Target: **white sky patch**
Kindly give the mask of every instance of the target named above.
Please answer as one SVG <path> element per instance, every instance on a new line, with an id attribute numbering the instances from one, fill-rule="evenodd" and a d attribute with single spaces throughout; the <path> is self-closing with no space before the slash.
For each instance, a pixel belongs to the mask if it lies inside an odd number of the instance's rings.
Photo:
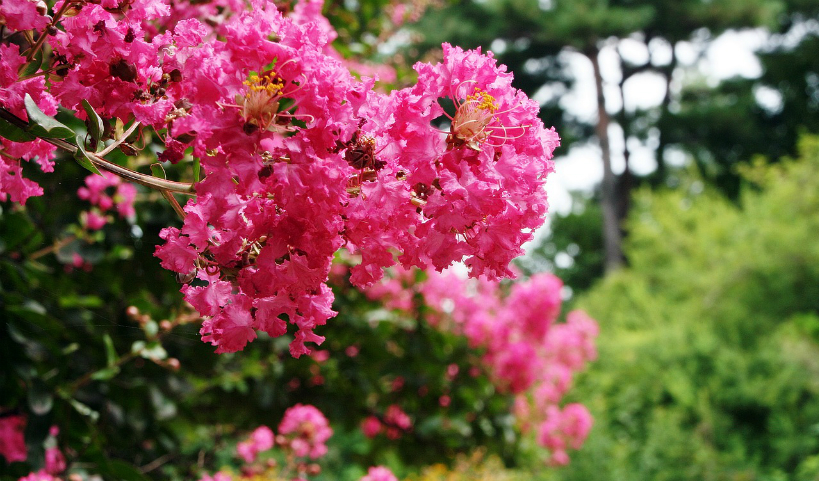
<path id="1" fill-rule="evenodd" d="M 624 87 L 625 106 L 627 111 L 632 112 L 639 109 L 649 109 L 660 105 L 665 95 L 666 86 L 664 78 L 656 73 L 645 72 L 634 75 L 625 82 Z"/>
<path id="2" fill-rule="evenodd" d="M 754 96 L 757 103 L 764 109 L 773 114 L 779 113 L 784 107 L 782 96 L 780 92 L 767 86 L 757 86 L 754 90 Z"/>
<path id="3" fill-rule="evenodd" d="M 623 58 L 628 62 L 634 65 L 639 65 L 644 64 L 649 61 L 650 57 L 649 47 L 643 42 L 639 40 L 631 38 L 628 38 L 621 41 L 618 48 Z"/>
<path id="4" fill-rule="evenodd" d="M 584 55 L 573 52 L 565 52 L 560 54 L 565 62 L 572 71 L 576 79 L 573 89 L 566 93 L 561 99 L 559 103 L 560 107 L 564 109 L 580 120 L 589 121 L 596 119 L 597 113 L 594 78 L 592 65 Z"/>
<path id="5" fill-rule="evenodd" d="M 735 31 L 725 32 L 712 42 L 706 54 L 705 62 L 700 64 L 700 68 L 710 79 L 721 80 L 736 76 L 740 76 L 748 78 L 756 78 L 762 74 L 762 67 L 754 52 L 763 46 L 769 36 L 768 32 L 763 29 L 756 29 L 741 32 Z"/>

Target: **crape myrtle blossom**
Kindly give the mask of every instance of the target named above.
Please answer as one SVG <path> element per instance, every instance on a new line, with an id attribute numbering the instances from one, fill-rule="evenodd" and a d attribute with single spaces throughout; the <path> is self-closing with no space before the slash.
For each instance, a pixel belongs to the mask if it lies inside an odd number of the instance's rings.
<path id="1" fill-rule="evenodd" d="M 295 456 L 316 459 L 325 455 L 328 449 L 326 443 L 333 433 L 325 416 L 314 406 L 298 404 L 287 409 L 279 426 L 280 444 L 291 450 Z"/>
<path id="2" fill-rule="evenodd" d="M 260 426 L 255 430 L 247 440 L 238 443 L 237 448 L 237 453 L 245 462 L 250 463 L 254 462 L 259 453 L 266 451 L 272 448 L 274 444 L 274 433 L 268 426 Z"/>
<path id="3" fill-rule="evenodd" d="M 53 159 L 56 148 L 40 139 L 29 142 L 19 143 L 0 137 L 0 192 L 0 201 L 10 200 L 24 205 L 29 197 L 43 195 L 43 190 L 37 183 L 23 176 L 23 161 L 34 161 L 43 172 L 51 172 L 55 169 Z M 18 46 L 0 44 L 0 105 L 21 118 L 28 119 L 24 107 L 25 94 L 29 94 L 41 110 L 48 115 L 57 114 L 57 102 L 45 87 L 45 79 L 41 76 L 20 80 L 17 74 L 18 70 L 26 64 L 26 58 L 21 54 Z M 39 14 L 35 4 L 24 0 L 11 0 L 3 3 L 0 15 L 4 16 L 19 10 L 24 19 L 19 22 L 10 22 L 6 16 L 7 26 L 17 23 L 32 25 L 38 25 L 37 19 L 46 17 Z M 28 6 L 35 6 L 34 11 L 27 11 Z"/>
<path id="4" fill-rule="evenodd" d="M 443 269 L 464 260 L 472 275 L 493 279 L 512 275 L 508 265 L 543 221 L 547 206 L 544 182 L 553 169 L 552 152 L 559 144 L 558 136 L 538 119 L 538 104 L 511 86 L 512 76 L 488 53 L 443 45 L 443 62 L 415 64 L 419 82 L 413 86 L 386 94 L 374 90 L 375 78 L 356 79 L 329 44 L 337 35 L 321 13 L 321 1 L 301 2 L 286 16 L 270 1 L 252 0 L 247 11 L 231 0 L 220 1 L 216 10 L 196 2 L 171 6 L 156 0 L 82 2 L 81 6 L 56 2 L 55 11 L 71 11 L 46 38 L 53 52 L 48 85 L 42 75 L 20 80 L 15 74 L 27 61 L 15 45 L 0 45 L 0 106 L 24 118 L 23 99 L 27 92 L 47 115 L 54 115 L 58 104 L 85 119 L 84 100 L 104 119 L 117 118 L 138 136 L 143 128 L 152 128 L 163 143 L 158 160 L 178 163 L 189 154 L 200 161 L 203 179 L 195 184 L 195 196 L 179 211 L 184 223 L 161 230 L 162 243 L 154 252 L 163 267 L 177 273 L 185 297 L 205 318 L 200 334 L 221 353 L 239 351 L 262 332 L 276 338 L 291 332 L 290 352 L 295 357 L 311 352 L 306 343 L 320 344 L 325 339 L 314 331 L 334 315 L 332 293 L 326 284 L 334 254 L 343 247 L 360 258 L 350 277 L 355 286 L 365 287 L 382 278 L 384 268 L 395 266 Z M 52 171 L 53 146 L 40 140 L 24 143 L 4 141 L 0 164 L 0 196 L 20 203 L 43 189 L 23 176 L 20 160 L 36 160 L 42 170 Z M 41 29 L 45 12 L 30 9 L 25 0 L 10 0 L 8 27 Z M 106 208 L 94 201 L 91 184 L 81 193 L 100 208 L 83 216 L 87 228 L 101 228 Z M 198 15 L 219 16 L 219 22 L 203 22 Z"/>
<path id="5" fill-rule="evenodd" d="M 261 331 L 275 337 L 288 331 L 286 320 L 298 327 L 290 349 L 294 357 L 309 352 L 304 342 L 323 342 L 313 331 L 332 316 L 332 294 L 325 284 L 334 252 L 343 245 L 363 258 L 361 264 L 353 268 L 353 283 L 364 287 L 381 277 L 383 268 L 395 264 L 397 251 L 401 264 L 442 268 L 466 256 L 475 273 L 508 275 L 507 264 L 519 251 L 509 247 L 529 240 L 529 230 L 540 224 L 547 205 L 541 183 L 552 167 L 549 158 L 558 138 L 537 121 L 535 108 L 510 87 L 511 76 L 502 72 L 489 56 L 447 48 L 445 62 L 475 63 L 484 87 L 499 94 L 501 106 L 526 120 L 504 117 L 494 122 L 516 125 L 517 139 L 494 131 L 472 142 L 486 149 L 482 152 L 455 145 L 430 123 L 438 114 L 437 95 L 458 95 L 444 92 L 421 95 L 432 87 L 421 84 L 386 97 L 371 90 L 372 82 L 356 83 L 349 73 L 318 50 L 326 36 L 319 31 L 304 30 L 279 18 L 277 10 L 239 16 L 225 27 L 225 33 L 239 32 L 224 45 L 216 41 L 209 55 L 199 57 L 198 71 L 208 71 L 209 62 L 222 72 L 261 72 L 268 63 L 274 66 L 261 75 L 252 74 L 228 89 L 211 105 L 190 96 L 191 113 L 174 121 L 173 132 L 195 132 L 194 153 L 200 155 L 207 177 L 197 185 L 197 200 L 188 204 L 184 228 L 163 231 L 167 243 L 156 250 L 165 267 L 185 275 L 196 271 L 207 286 L 183 287 L 186 297 L 202 314 L 211 316 L 202 327 L 203 339 L 217 346 L 217 352 L 239 351 Z M 253 46 L 253 61 L 235 44 L 251 42 L 253 32 L 279 27 L 280 42 L 261 39 Z M 417 65 L 422 82 L 437 76 L 426 64 Z M 224 129 L 212 129 L 212 109 L 220 110 Z M 278 107 L 286 97 L 297 109 L 283 113 Z M 441 63 L 437 70 L 453 68 Z"/>
<path id="6" fill-rule="evenodd" d="M 84 226 L 91 230 L 100 230 L 109 220 L 105 213 L 113 208 L 122 218 L 133 218 L 136 212 L 133 205 L 137 192 L 134 185 L 123 181 L 120 177 L 108 172 L 103 172 L 102 175 L 91 175 L 86 177 L 84 186 L 78 189 L 77 196 L 81 199 L 86 200 L 96 208 L 85 212 L 81 217 Z M 109 192 L 113 195 L 108 196 Z"/>
<path id="7" fill-rule="evenodd" d="M 370 467 L 367 474 L 358 481 L 398 481 L 398 478 L 387 468 L 383 466 L 378 466 L 374 467 Z"/>
<path id="8" fill-rule="evenodd" d="M 26 418 L 21 415 L 4 415 L 0 417 L 0 453 L 5 459 L 8 464 L 27 460 L 27 455 L 24 434 L 26 422 Z"/>
<path id="9" fill-rule="evenodd" d="M 368 288 L 367 296 L 415 316 L 404 301 L 407 292 L 420 292 L 428 309 L 424 311 L 428 321 L 438 328 L 465 336 L 472 347 L 483 351 L 482 362 L 498 390 L 515 395 L 514 414 L 523 431 L 535 431 L 538 443 L 550 450 L 549 463 L 565 465 L 568 461 L 567 449 L 578 449 L 585 440 L 591 427 L 592 419 L 586 408 L 578 404 L 571 404 L 561 408 L 560 403 L 571 386 L 573 375 L 597 357 L 595 341 L 599 331 L 597 323 L 582 311 L 573 311 L 567 314 L 565 322 L 557 322 L 562 303 L 560 293 L 563 283 L 552 274 L 537 274 L 524 281 L 513 283 L 508 288 L 486 278 L 466 279 L 451 272 L 429 273 L 426 280 L 416 283 L 413 274 L 396 269 L 396 273 L 380 282 L 391 286 Z M 361 426 L 369 436 L 373 436 L 381 429 L 378 424 Z M 391 301 L 395 295 L 400 302 Z"/>

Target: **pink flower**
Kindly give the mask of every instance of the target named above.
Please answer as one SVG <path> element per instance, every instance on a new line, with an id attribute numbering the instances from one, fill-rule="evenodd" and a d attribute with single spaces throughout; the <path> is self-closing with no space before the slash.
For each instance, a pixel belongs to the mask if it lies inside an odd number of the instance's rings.
<path id="1" fill-rule="evenodd" d="M 3 455 L 8 463 L 21 462 L 27 460 L 27 455 L 24 434 L 26 420 L 24 416 L 20 415 L 7 415 L 0 418 L 0 455 Z"/>
<path id="2" fill-rule="evenodd" d="M 359 481 L 398 481 L 395 475 L 387 468 L 383 466 L 378 466 L 376 467 L 370 467 L 366 476 L 362 477 Z"/>
<path id="3" fill-rule="evenodd" d="M 231 475 L 225 472 L 220 471 L 211 476 L 205 473 L 199 481 L 232 481 L 233 479 Z"/>
<path id="4" fill-rule="evenodd" d="M 66 459 L 60 450 L 56 446 L 51 448 L 47 448 L 45 452 L 45 470 L 50 474 L 57 475 L 66 470 Z"/>
<path id="5" fill-rule="evenodd" d="M 382 429 L 382 425 L 378 418 L 374 416 L 369 416 L 362 421 L 361 426 L 362 431 L 366 437 L 370 438 L 374 438 Z"/>
<path id="6" fill-rule="evenodd" d="M 569 460 L 566 449 L 570 448 L 577 449 L 582 445 L 588 435 L 592 425 L 592 417 L 586 408 L 579 404 L 570 404 L 561 410 L 556 405 L 549 408 L 545 419 L 539 427 L 537 438 L 539 444 L 549 449 L 552 453 L 552 462 L 556 464 L 566 464 Z"/>
<path id="7" fill-rule="evenodd" d="M 131 184 L 123 182 L 121 178 L 104 170 L 102 175 L 90 175 L 85 178 L 85 186 L 79 188 L 77 192 L 78 197 L 84 200 L 88 200 L 92 205 L 98 207 L 103 214 L 114 207 L 121 218 L 129 218 L 135 215 L 133 204 L 137 193 L 136 188 Z M 94 214 L 98 219 L 86 221 L 89 229 L 96 230 L 105 225 L 98 220 L 104 216 Z M 92 216 L 89 212 L 88 217 Z"/>
<path id="8" fill-rule="evenodd" d="M 314 459 L 323 456 L 327 451 L 326 441 L 332 436 L 333 432 L 323 414 L 315 406 L 298 404 L 286 410 L 283 418 L 279 426 L 279 434 L 287 436 L 289 443 L 289 447 L 297 457 L 309 456 Z"/>
<path id="9" fill-rule="evenodd" d="M 98 230 L 105 226 L 107 222 L 106 216 L 100 215 L 98 211 L 94 210 L 84 212 L 81 216 L 84 225 L 90 230 Z"/>
<path id="10" fill-rule="evenodd" d="M 48 7 L 44 1 L 40 0 L 36 1 L 26 0 L 4 0 L 2 13 L 0 11 L 0 23 L 13 31 L 20 31 L 33 29 L 38 30 L 44 28 L 50 19 L 47 15 L 48 11 Z"/>
<path id="11" fill-rule="evenodd" d="M 388 407 L 384 417 L 384 422 L 387 437 L 391 439 L 399 439 L 404 432 L 409 431 L 412 427 L 412 422 L 408 415 L 397 405 L 394 404 Z"/>
<path id="12" fill-rule="evenodd" d="M 10 200 L 24 205 L 29 197 L 42 195 L 43 191 L 37 183 L 23 177 L 21 161 L 17 159 L 28 161 L 35 160 L 43 172 L 52 172 L 55 147 L 40 139 L 29 142 L 15 142 L 0 137 L 0 147 L 4 153 L 0 160 L 0 200 Z M 57 103 L 46 87 L 44 77 L 40 76 L 20 81 L 17 75 L 18 70 L 26 63 L 26 58 L 21 55 L 17 45 L 4 45 L 0 46 L 0 105 L 19 117 L 27 119 L 24 103 L 25 96 L 29 95 L 41 110 L 49 116 L 57 113 Z M 35 24 L 44 26 L 47 21 L 45 5 L 25 0 L 13 0 L 4 2 L 0 18 L 25 30 Z"/>
<path id="13" fill-rule="evenodd" d="M 250 438 L 245 441 L 238 443 L 237 448 L 237 454 L 248 463 L 255 462 L 258 453 L 271 449 L 274 444 L 274 433 L 268 426 L 260 426 L 251 434 Z"/>
<path id="14" fill-rule="evenodd" d="M 320 364 L 326 362 L 330 357 L 330 352 L 326 350 L 314 350 L 310 355 L 316 362 Z"/>
<path id="15" fill-rule="evenodd" d="M 39 471 L 30 473 L 26 476 L 19 479 L 18 481 L 61 481 L 60 478 L 55 477 L 50 474 L 44 470 Z"/>

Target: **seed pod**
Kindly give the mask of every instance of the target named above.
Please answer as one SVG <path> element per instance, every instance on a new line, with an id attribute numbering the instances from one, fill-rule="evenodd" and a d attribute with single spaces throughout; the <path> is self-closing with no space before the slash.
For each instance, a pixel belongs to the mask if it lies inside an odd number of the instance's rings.
<path id="1" fill-rule="evenodd" d="M 134 82 L 137 77 L 137 68 L 123 59 L 121 59 L 109 65 L 109 74 L 126 82 Z"/>

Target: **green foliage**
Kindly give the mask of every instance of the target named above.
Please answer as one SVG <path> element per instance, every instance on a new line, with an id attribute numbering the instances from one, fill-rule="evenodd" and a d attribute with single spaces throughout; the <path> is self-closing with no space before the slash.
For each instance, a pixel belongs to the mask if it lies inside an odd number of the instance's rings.
<path id="1" fill-rule="evenodd" d="M 591 199 L 585 199 L 578 195 L 573 198 L 573 211 L 565 215 L 555 213 L 551 218 L 549 236 L 517 262 L 527 274 L 536 272 L 551 271 L 576 293 L 589 289 L 594 281 L 602 277 L 604 269 L 603 241 L 600 220 L 601 216 L 599 202 Z"/>
<path id="2" fill-rule="evenodd" d="M 641 191 L 629 223 L 630 236 L 626 248 L 631 266 L 607 278 L 577 302 L 601 320 L 600 359 L 578 383 L 574 394 L 586 402 L 596 420 L 587 444 L 565 469 L 552 473 L 554 479 L 568 480 L 595 479 L 595 473 L 606 473 L 609 479 L 650 480 L 815 480 L 819 472 L 816 455 L 819 445 L 819 245 L 815 241 L 819 225 L 819 137 L 802 140 L 799 160 L 771 166 L 758 162 L 742 171 L 746 180 L 739 205 L 730 203 L 695 179 L 677 190 L 658 193 Z"/>

